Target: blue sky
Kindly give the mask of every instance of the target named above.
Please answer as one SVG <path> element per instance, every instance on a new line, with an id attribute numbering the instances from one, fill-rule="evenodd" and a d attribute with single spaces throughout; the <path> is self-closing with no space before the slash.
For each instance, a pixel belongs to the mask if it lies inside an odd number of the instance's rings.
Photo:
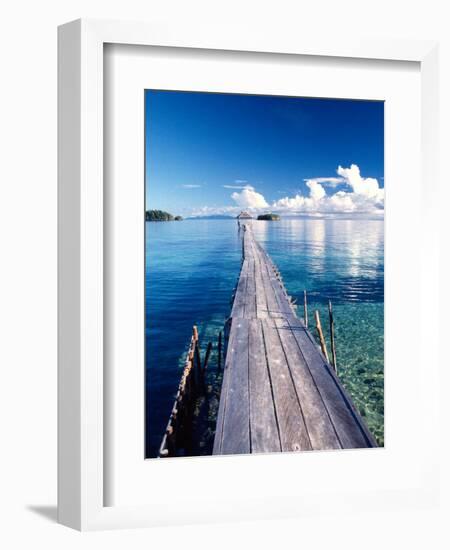
<path id="1" fill-rule="evenodd" d="M 146 163 L 146 209 L 155 208 L 186 216 L 224 213 L 232 215 L 245 208 L 254 211 L 279 211 L 289 215 L 302 214 L 321 215 L 359 213 L 382 215 L 384 210 L 384 102 L 203 93 L 147 90 L 145 95 Z"/>

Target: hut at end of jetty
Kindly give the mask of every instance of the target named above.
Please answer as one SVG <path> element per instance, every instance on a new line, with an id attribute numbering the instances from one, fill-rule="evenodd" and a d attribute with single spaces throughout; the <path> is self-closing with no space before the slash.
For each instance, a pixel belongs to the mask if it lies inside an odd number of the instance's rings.
<path id="1" fill-rule="evenodd" d="M 253 218 L 250 213 L 247 212 L 247 211 L 243 211 L 237 216 L 237 220 L 240 221 L 252 220 Z"/>
<path id="2" fill-rule="evenodd" d="M 250 213 L 249 213 L 246 211 L 241 211 L 241 213 L 236 217 L 238 225 L 238 229 L 240 230 L 241 226 L 241 222 L 248 222 L 252 220 L 253 218 Z M 244 228 L 245 230 L 245 225 Z"/>

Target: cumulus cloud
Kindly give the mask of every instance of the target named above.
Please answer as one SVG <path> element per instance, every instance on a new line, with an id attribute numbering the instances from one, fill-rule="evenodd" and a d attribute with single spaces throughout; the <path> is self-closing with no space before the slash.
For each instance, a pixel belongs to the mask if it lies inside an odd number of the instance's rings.
<path id="1" fill-rule="evenodd" d="M 325 186 L 333 188 L 338 186 L 339 184 L 344 183 L 345 183 L 345 179 L 342 177 L 319 177 L 317 178 L 312 178 L 304 179 L 305 183 L 308 184 L 308 182 L 315 182 Z"/>
<path id="2" fill-rule="evenodd" d="M 231 197 L 239 207 L 248 208 L 252 209 L 265 208 L 269 207 L 269 205 L 262 194 L 256 192 L 252 186 L 248 185 L 239 193 L 237 192 L 232 193 Z"/>
<path id="3" fill-rule="evenodd" d="M 292 213 L 317 213 L 321 214 L 336 213 L 382 214 L 384 210 L 384 189 L 379 186 L 377 179 L 362 177 L 358 165 L 352 164 L 349 168 L 337 167 L 338 177 L 319 177 L 305 180 L 306 184 L 309 189 L 309 196 L 298 194 L 294 197 L 285 197 L 273 203 L 273 208 Z M 329 196 L 326 192 L 324 186 L 335 187 L 340 184 L 346 185 L 351 191 L 340 190 Z"/>
<path id="4" fill-rule="evenodd" d="M 306 182 L 306 184 L 310 190 L 310 197 L 315 201 L 320 201 L 324 196 L 325 198 L 326 193 L 322 185 L 316 180 L 310 180 Z"/>
<path id="5" fill-rule="evenodd" d="M 308 190 L 306 194 L 298 193 L 294 196 L 285 196 L 269 204 L 264 195 L 256 191 L 254 187 L 248 184 L 244 185 L 224 185 L 223 187 L 238 190 L 231 194 L 231 199 L 235 202 L 234 206 L 213 207 L 206 206 L 196 210 L 195 215 L 225 214 L 236 215 L 243 209 L 249 209 L 255 214 L 269 211 L 291 214 L 305 214 L 317 216 L 348 214 L 376 216 L 382 216 L 384 212 L 384 189 L 379 186 L 377 179 L 370 177 L 363 177 L 358 166 L 353 164 L 348 168 L 340 166 L 337 169 L 337 176 L 309 178 L 304 180 Z M 339 190 L 335 188 L 339 186 L 343 186 Z"/>
<path id="6" fill-rule="evenodd" d="M 380 189 L 377 179 L 373 178 L 365 178 L 361 177 L 359 166 L 352 164 L 350 168 L 344 168 L 340 166 L 338 167 L 337 172 L 353 190 L 355 194 L 364 196 L 373 199 L 381 200 L 384 196 L 384 189 Z"/>

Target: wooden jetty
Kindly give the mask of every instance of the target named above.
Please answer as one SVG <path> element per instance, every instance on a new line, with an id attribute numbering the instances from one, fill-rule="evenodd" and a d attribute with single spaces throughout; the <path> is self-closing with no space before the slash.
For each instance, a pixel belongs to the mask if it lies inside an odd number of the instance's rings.
<path id="1" fill-rule="evenodd" d="M 333 369 L 317 346 L 304 321 L 298 318 L 276 267 L 268 255 L 256 241 L 250 224 L 241 224 L 243 239 L 243 261 L 229 321 L 226 354 L 213 454 L 231 454 L 377 447 L 376 443 Z"/>

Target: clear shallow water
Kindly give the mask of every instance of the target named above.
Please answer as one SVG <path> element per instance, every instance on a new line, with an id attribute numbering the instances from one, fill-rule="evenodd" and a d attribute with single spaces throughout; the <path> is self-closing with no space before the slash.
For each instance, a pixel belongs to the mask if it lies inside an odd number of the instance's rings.
<path id="1" fill-rule="evenodd" d="M 339 377 L 352 396 L 357 407 L 380 445 L 384 441 L 384 224 L 378 220 L 359 220 L 285 219 L 278 222 L 252 222 L 256 238 L 263 245 L 279 268 L 289 294 L 302 304 L 304 288 L 308 291 L 310 328 L 315 337 L 313 310 L 319 309 L 326 339 L 329 345 L 327 301 L 332 300 L 335 320 L 337 361 Z M 215 341 L 230 310 L 230 299 L 239 274 L 241 258 L 241 245 L 235 220 L 186 220 L 182 222 L 147 222 L 146 227 L 146 367 L 147 371 L 146 452 L 149 457 L 156 456 L 171 409 L 193 324 L 198 324 L 200 339 L 204 342 Z M 299 317 L 304 311 L 299 307 Z"/>

